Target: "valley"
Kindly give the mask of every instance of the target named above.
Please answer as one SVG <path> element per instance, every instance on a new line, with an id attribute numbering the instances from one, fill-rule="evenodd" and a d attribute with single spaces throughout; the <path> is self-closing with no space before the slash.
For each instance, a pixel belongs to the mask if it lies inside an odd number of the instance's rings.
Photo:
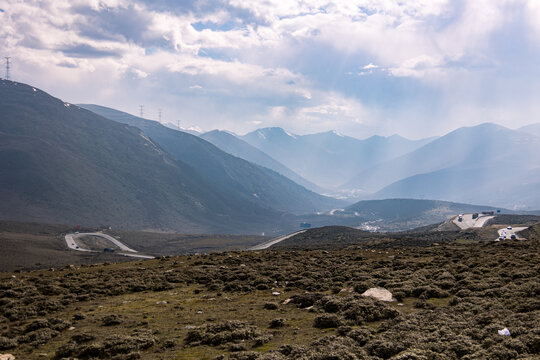
<path id="1" fill-rule="evenodd" d="M 0 2 L 0 360 L 540 360 L 540 101 L 540 1 L 269 1 L 145 0 L 15 1 Z"/>

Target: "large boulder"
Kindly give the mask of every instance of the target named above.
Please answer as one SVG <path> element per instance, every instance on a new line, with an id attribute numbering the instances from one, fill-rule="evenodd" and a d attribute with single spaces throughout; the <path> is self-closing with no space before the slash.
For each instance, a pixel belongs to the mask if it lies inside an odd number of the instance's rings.
<path id="1" fill-rule="evenodd" d="M 396 301 L 393 297 L 392 293 L 389 291 L 383 288 L 371 288 L 362 293 L 362 296 L 370 297 L 383 301 L 389 302 Z"/>

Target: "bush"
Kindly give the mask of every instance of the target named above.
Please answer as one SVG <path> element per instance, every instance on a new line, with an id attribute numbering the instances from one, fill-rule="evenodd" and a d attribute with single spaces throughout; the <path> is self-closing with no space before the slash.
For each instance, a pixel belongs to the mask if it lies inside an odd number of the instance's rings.
<path id="1" fill-rule="evenodd" d="M 215 346 L 230 342 L 253 339 L 261 335 L 260 331 L 256 327 L 237 320 L 233 320 L 215 324 L 206 324 L 189 331 L 185 339 L 185 343 L 192 345 L 205 344 Z"/>
<path id="2" fill-rule="evenodd" d="M 268 302 L 264 304 L 264 309 L 269 310 L 274 310 L 278 309 L 278 304 L 273 302 Z"/>
<path id="3" fill-rule="evenodd" d="M 270 324 L 270 328 L 280 328 L 284 326 L 285 324 L 285 319 L 281 318 L 277 318 L 272 320 L 271 320 Z"/>
<path id="4" fill-rule="evenodd" d="M 337 315 L 333 314 L 323 314 L 318 316 L 317 316 L 314 321 L 314 327 L 323 329 L 324 328 L 337 328 L 342 325 L 343 325 L 343 321 L 341 317 Z"/>
<path id="5" fill-rule="evenodd" d="M 16 339 L 11 339 L 6 337 L 0 336 L 0 350 L 4 350 L 14 348 L 16 347 L 18 343 Z"/>

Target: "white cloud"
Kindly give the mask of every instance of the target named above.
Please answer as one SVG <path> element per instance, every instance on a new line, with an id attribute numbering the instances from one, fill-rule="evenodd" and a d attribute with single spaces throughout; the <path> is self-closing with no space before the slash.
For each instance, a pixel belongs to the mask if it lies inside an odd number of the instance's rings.
<path id="1" fill-rule="evenodd" d="M 369 63 L 369 64 L 362 67 L 362 69 L 369 70 L 375 69 L 379 68 L 379 66 L 372 64 L 374 63 Z"/>
<path id="2" fill-rule="evenodd" d="M 302 132 L 301 127 L 338 128 L 344 133 L 359 124 L 372 125 L 383 118 L 391 96 L 403 96 L 394 88 L 366 106 L 360 88 L 377 86 L 377 81 L 401 81 L 406 77 L 416 86 L 425 83 L 446 97 L 465 98 L 485 94 L 485 84 L 504 63 L 504 59 L 511 51 L 497 49 L 499 39 L 494 35 L 509 28 L 523 26 L 527 34 L 515 33 L 508 36 L 525 36 L 537 43 L 525 49 L 535 56 L 540 40 L 540 0 L 480 0 L 470 1 L 428 0 L 391 1 L 385 0 L 344 0 L 260 1 L 222 0 L 219 6 L 211 7 L 204 1 L 189 9 L 154 7 L 151 2 L 142 3 L 138 0 L 57 0 L 31 1 L 7 0 L 0 15 L 0 52 L 11 55 L 14 61 L 13 78 L 40 83 L 45 89 L 58 90 L 57 95 L 79 93 L 97 100 L 103 99 L 129 108 L 157 93 L 153 101 L 185 104 L 183 96 L 191 96 L 192 106 L 204 108 L 205 119 L 194 109 L 169 111 L 212 127 L 211 121 L 225 123 L 241 133 L 244 126 L 256 126 L 252 121 L 285 125 L 290 121 L 295 132 Z M 528 68 L 520 69 L 521 63 L 513 58 L 511 72 L 522 72 L 523 85 L 528 89 L 519 100 L 525 109 L 540 96 L 540 89 L 530 80 L 539 74 Z M 504 99 L 515 97 L 502 79 L 488 91 Z M 113 23 L 127 10 L 146 21 L 135 23 Z M 346 81 L 329 79 L 332 72 L 373 76 L 348 76 Z M 96 19 L 115 24 L 90 31 Z M 418 95 L 407 100 L 422 108 L 426 100 Z M 126 88 L 134 100 L 126 99 Z M 481 72 L 496 69 L 484 77 Z"/>

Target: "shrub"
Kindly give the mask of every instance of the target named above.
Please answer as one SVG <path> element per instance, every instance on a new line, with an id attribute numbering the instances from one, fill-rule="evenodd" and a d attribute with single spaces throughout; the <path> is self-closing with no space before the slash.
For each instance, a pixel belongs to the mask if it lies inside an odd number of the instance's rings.
<path id="1" fill-rule="evenodd" d="M 324 314 L 317 316 L 314 321 L 314 325 L 313 326 L 317 328 L 336 328 L 342 325 L 343 321 L 341 317 L 337 315 L 333 314 Z"/>

